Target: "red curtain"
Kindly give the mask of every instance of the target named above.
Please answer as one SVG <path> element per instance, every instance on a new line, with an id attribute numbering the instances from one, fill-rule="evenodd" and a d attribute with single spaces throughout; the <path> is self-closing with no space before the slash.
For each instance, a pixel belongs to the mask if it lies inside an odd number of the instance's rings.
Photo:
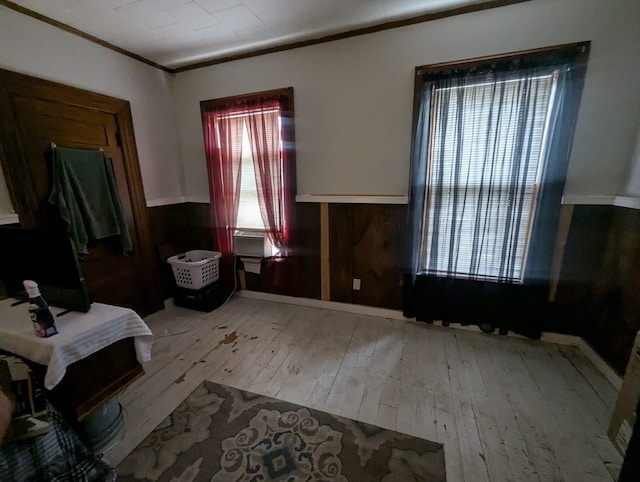
<path id="1" fill-rule="evenodd" d="M 207 112 L 204 118 L 204 133 L 210 196 L 211 216 L 213 223 L 215 249 L 222 253 L 221 272 L 221 279 L 226 280 L 234 280 L 235 272 L 233 253 L 233 234 L 236 222 L 240 197 L 242 142 L 242 132 L 243 118 L 231 115 L 234 111 L 230 110 L 225 111 Z"/>
<path id="2" fill-rule="evenodd" d="M 295 198 L 295 176 L 295 170 L 292 166 L 292 160 L 284 146 L 288 145 L 282 124 L 282 109 L 277 101 L 263 103 L 252 110 L 252 114 L 246 118 L 256 177 L 256 184 L 261 213 L 267 236 L 274 246 L 278 248 L 281 254 L 285 254 L 290 242 L 291 225 L 294 216 Z"/>
<path id="3" fill-rule="evenodd" d="M 222 253 L 221 279 L 234 281 L 235 277 L 233 250 L 233 235 L 236 228 L 240 197 L 241 179 L 242 137 L 244 127 L 248 131 L 256 177 L 256 185 L 261 214 L 267 235 L 282 257 L 277 261 L 285 261 L 284 257 L 292 254 L 295 217 L 296 176 L 295 167 L 293 109 L 293 93 L 291 88 L 264 93 L 202 102 L 201 107 L 203 116 L 204 132 L 212 218 L 216 249 Z"/>

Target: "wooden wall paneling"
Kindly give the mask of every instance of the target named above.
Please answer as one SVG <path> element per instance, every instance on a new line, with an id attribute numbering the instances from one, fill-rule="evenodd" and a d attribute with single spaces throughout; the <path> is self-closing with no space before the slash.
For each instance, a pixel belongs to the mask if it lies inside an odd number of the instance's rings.
<path id="1" fill-rule="evenodd" d="M 296 203 L 297 221 L 297 246 L 294 254 L 299 258 L 301 275 L 299 277 L 298 281 L 301 291 L 296 295 L 315 299 L 321 299 L 320 269 L 320 226 L 321 222 L 320 217 L 320 205 L 316 203 Z"/>
<path id="2" fill-rule="evenodd" d="M 405 240 L 407 205 L 390 205 L 370 204 L 368 205 L 356 205 L 353 214 L 353 249 L 352 254 L 353 278 L 361 278 L 361 289 L 353 292 L 352 303 L 395 309 L 402 309 L 402 289 L 401 285 Z"/>
<path id="3" fill-rule="evenodd" d="M 316 299 L 321 299 L 321 236 L 320 232 L 321 218 L 321 211 L 320 204 L 314 203 L 296 203 L 296 228 L 293 237 L 293 245 L 288 258 L 279 260 L 270 259 L 263 261 L 260 275 L 251 273 L 244 273 L 246 289 L 256 291 Z"/>
<path id="4" fill-rule="evenodd" d="M 640 280 L 640 211 L 626 208 L 614 207 L 611 226 L 606 246 L 602 255 L 601 267 L 592 286 L 592 294 L 590 298 L 590 307 L 591 321 L 584 333 L 584 338 L 620 373 L 624 373 L 636 334 L 640 328 L 640 299 L 638 288 Z"/>
<path id="5" fill-rule="evenodd" d="M 330 239 L 330 271 L 331 281 L 330 292 L 332 301 L 351 303 L 397 309 L 402 308 L 402 289 L 400 284 L 403 263 L 407 205 L 359 204 L 330 204 L 329 209 Z M 361 279 L 361 290 L 353 290 L 353 279 Z"/>
<path id="6" fill-rule="evenodd" d="M 555 301 L 556 297 L 557 289 L 561 274 L 562 262 L 567 241 L 573 213 L 573 205 L 562 205 L 560 209 L 560 214 L 552 263 L 550 284 L 549 301 Z"/>
<path id="7" fill-rule="evenodd" d="M 164 299 L 170 298 L 173 294 L 174 280 L 171 267 L 166 261 L 169 257 L 174 255 L 183 250 L 178 233 L 185 231 L 186 227 L 182 204 L 159 206 L 147 208 L 150 222 L 151 235 L 155 249 L 156 261 L 161 277 L 161 283 L 162 295 Z"/>
<path id="8" fill-rule="evenodd" d="M 131 109 L 129 102 L 124 102 L 116 116 L 116 120 L 120 137 L 118 144 L 120 144 L 124 158 L 128 161 L 123 164 L 128 182 L 129 198 L 124 202 L 130 202 L 134 217 L 134 225 L 140 239 L 142 264 L 144 272 L 144 278 L 148 284 L 149 291 L 153 293 L 153 306 L 146 310 L 149 314 L 164 307 L 161 295 L 161 282 L 156 262 L 147 210 L 140 166 L 138 158 Z M 122 184 L 122 176 L 117 181 Z"/>
<path id="9" fill-rule="evenodd" d="M 328 209 L 329 221 L 329 254 L 330 276 L 330 301 L 349 303 L 353 302 L 353 215 L 356 204 L 330 204 Z"/>
<path id="10" fill-rule="evenodd" d="M 614 241 L 619 254 L 614 265 L 617 269 L 614 275 L 621 285 L 621 299 L 623 306 L 622 314 L 628 330 L 626 336 L 628 350 L 632 345 L 632 340 L 640 328 L 640 209 L 617 208 L 614 223 L 620 234 L 619 238 Z M 613 246 L 609 246 L 607 251 L 613 250 Z"/>
<path id="11" fill-rule="evenodd" d="M 562 286 L 591 283 L 594 279 L 594 273 L 601 269 L 602 256 L 613 221 L 614 208 L 610 206 L 597 206 L 575 205 L 573 211 L 569 232 L 564 254 L 558 290 Z"/>
<path id="12" fill-rule="evenodd" d="M 297 203 L 298 218 L 297 243 L 292 259 L 281 262 L 270 260 L 263 262 L 261 275 L 245 273 L 246 289 L 285 295 L 324 299 L 333 301 L 396 309 L 400 309 L 402 305 L 402 289 L 401 284 L 405 239 L 407 205 L 399 205 L 323 203 Z M 361 291 L 353 291 L 353 278 L 361 278 Z M 326 256 L 324 269 L 329 271 L 322 273 L 322 256 Z M 328 249 L 323 252 L 323 236 Z M 324 294 L 322 282 L 328 278 L 329 283 L 324 285 Z M 325 235 L 321 235 L 324 227 Z"/>
<path id="13" fill-rule="evenodd" d="M 189 229 L 188 229 L 186 242 L 192 247 L 184 249 L 197 249 L 214 250 L 214 243 L 212 227 L 212 223 L 209 203 L 186 203 L 185 208 L 186 223 Z"/>
<path id="14" fill-rule="evenodd" d="M 640 328 L 640 297 L 637 293 L 640 280 L 640 211 L 631 209 L 609 206 L 584 206 L 576 205 L 574 210 L 567 240 L 557 292 L 556 301 L 566 307 L 567 322 L 565 326 L 557 326 L 554 331 L 575 333 L 581 336 L 620 374 L 624 373 L 635 334 Z"/>
<path id="15" fill-rule="evenodd" d="M 320 251 L 321 273 L 321 300 L 330 300 L 331 298 L 330 292 L 331 288 L 330 269 L 330 223 L 329 206 L 326 202 L 320 204 Z"/>
<path id="16" fill-rule="evenodd" d="M 170 298 L 173 294 L 175 284 L 171 267 L 166 261 L 169 257 L 181 252 L 197 249 L 214 250 L 208 203 L 181 203 L 147 208 L 149 214 L 151 235 L 155 251 L 155 262 L 161 275 L 162 292 L 164 299 Z"/>
<path id="17" fill-rule="evenodd" d="M 592 314 L 590 305 L 595 278 L 601 269 L 602 255 L 606 246 L 608 233 L 612 222 L 612 208 L 608 206 L 588 206 L 576 205 L 573 210 L 572 217 L 564 252 L 560 274 L 557 287 L 555 303 L 564 310 L 564 320 L 560 316 L 555 326 L 543 328 L 560 333 L 568 333 L 584 336 L 591 323 Z"/>

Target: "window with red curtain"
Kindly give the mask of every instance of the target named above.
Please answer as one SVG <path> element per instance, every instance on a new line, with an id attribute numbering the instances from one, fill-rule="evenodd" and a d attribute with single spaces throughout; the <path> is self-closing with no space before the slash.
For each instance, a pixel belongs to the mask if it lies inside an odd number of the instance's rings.
<path id="1" fill-rule="evenodd" d="M 277 250 L 279 256 L 286 256 L 291 240 L 295 219 L 295 203 L 296 185 L 294 139 L 293 87 L 276 90 L 212 100 L 202 101 L 201 106 L 211 205 L 211 211 L 216 249 L 223 254 L 223 266 L 227 257 L 232 264 L 233 233 L 239 229 L 264 230 L 270 241 Z"/>

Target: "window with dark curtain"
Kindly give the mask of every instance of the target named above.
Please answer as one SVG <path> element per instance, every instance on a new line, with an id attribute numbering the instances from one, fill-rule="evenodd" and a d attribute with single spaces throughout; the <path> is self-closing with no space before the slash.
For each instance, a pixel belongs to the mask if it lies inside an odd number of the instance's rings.
<path id="1" fill-rule="evenodd" d="M 509 329 L 531 336 L 539 336 L 539 318 L 548 307 L 545 296 L 548 285 L 559 211 L 573 132 L 586 65 L 588 42 L 460 63 L 417 68 L 409 214 L 408 272 L 405 280 L 404 315 L 430 322 L 437 320 L 477 324 L 488 332 L 497 327 L 504 333 Z"/>
<path id="2" fill-rule="evenodd" d="M 280 256 L 286 256 L 290 245 L 295 221 L 295 202 L 296 186 L 294 134 L 293 88 L 269 91 L 200 102 L 201 106 L 214 238 L 217 250 L 222 253 L 221 279 L 233 279 L 233 236 L 235 231 L 242 228 L 264 231 Z"/>

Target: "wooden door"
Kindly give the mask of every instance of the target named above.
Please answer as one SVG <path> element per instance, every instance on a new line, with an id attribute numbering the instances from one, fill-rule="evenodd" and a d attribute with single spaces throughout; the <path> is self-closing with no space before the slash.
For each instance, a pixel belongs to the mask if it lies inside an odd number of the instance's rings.
<path id="1" fill-rule="evenodd" d="M 51 189 L 51 143 L 64 147 L 84 149 L 103 149 L 112 162 L 120 195 L 133 244 L 133 256 L 122 256 L 118 240 L 114 238 L 93 241 L 88 245 L 89 255 L 80 263 L 92 300 L 131 308 L 144 315 L 162 308 L 156 263 L 151 244 L 146 209 L 128 102 L 38 79 L 0 70 L 0 137 L 3 149 L 0 154 L 9 190 L 22 226 L 59 229 L 64 226 L 55 208 L 47 202 Z"/>

